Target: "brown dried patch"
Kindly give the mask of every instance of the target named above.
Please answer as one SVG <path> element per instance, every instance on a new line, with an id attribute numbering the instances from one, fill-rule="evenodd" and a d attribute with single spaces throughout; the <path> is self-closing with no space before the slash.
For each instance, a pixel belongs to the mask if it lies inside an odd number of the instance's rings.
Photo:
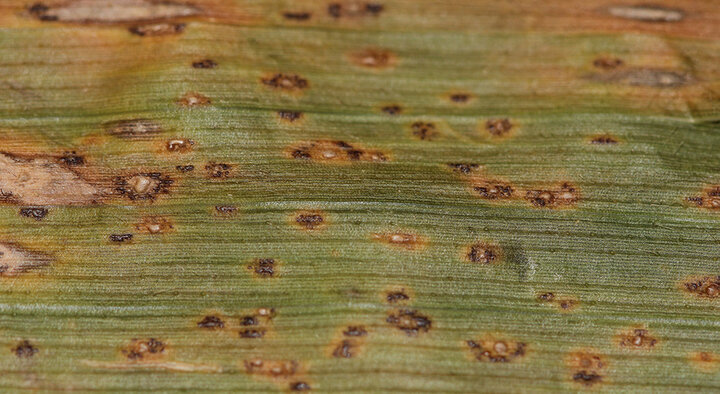
<path id="1" fill-rule="evenodd" d="M 699 196 L 695 196 L 686 198 L 687 202 L 695 206 L 701 207 L 714 210 L 720 209 L 720 186 L 715 185 L 707 188 L 703 191 L 703 195 Z"/>
<path id="2" fill-rule="evenodd" d="M 542 292 L 537 295 L 537 300 L 543 303 L 555 306 L 557 308 L 562 312 L 571 312 L 579 306 L 579 302 L 576 298 L 564 296 L 558 296 L 552 292 Z"/>
<path id="3" fill-rule="evenodd" d="M 491 335 L 487 335 L 479 340 L 469 340 L 464 342 L 475 359 L 482 362 L 505 363 L 515 361 L 525 356 L 527 351 L 527 343 L 515 341 L 504 338 L 497 338 Z"/>
<path id="4" fill-rule="evenodd" d="M 293 216 L 293 221 L 296 225 L 305 230 L 312 231 L 324 229 L 327 225 L 327 219 L 324 213 L 320 211 L 300 211 Z"/>
<path id="5" fill-rule="evenodd" d="M 487 265 L 500 263 L 503 259 L 503 252 L 499 245 L 487 242 L 477 242 L 465 248 L 464 256 L 466 261 L 473 263 L 478 263 L 483 265 Z"/>
<path id="6" fill-rule="evenodd" d="M 388 157 L 383 153 L 379 151 L 371 151 L 348 143 L 344 141 L 326 140 L 316 140 L 314 141 L 302 142 L 289 147 L 286 151 L 286 155 L 291 158 L 298 160 L 306 160 L 327 163 L 338 163 L 359 162 L 363 161 L 368 162 L 383 162 L 388 161 Z"/>
<path id="7" fill-rule="evenodd" d="M 419 311 L 407 309 L 399 309 L 390 313 L 386 319 L 386 322 L 405 332 L 409 336 L 415 336 L 422 332 L 427 332 L 431 329 L 432 321 L 428 316 L 420 314 Z"/>
<path id="8" fill-rule="evenodd" d="M 593 62 L 593 66 L 599 69 L 604 70 L 611 70 L 616 69 L 624 65 L 624 60 L 614 57 L 597 57 Z"/>
<path id="9" fill-rule="evenodd" d="M 480 169 L 480 165 L 476 163 L 448 163 L 447 166 L 454 171 L 459 173 L 463 175 L 469 175 L 474 172 Z"/>
<path id="10" fill-rule="evenodd" d="M 280 120 L 285 121 L 291 123 L 293 123 L 303 118 L 303 113 L 298 111 L 290 111 L 284 110 L 282 111 L 278 111 L 277 114 Z"/>
<path id="11" fill-rule="evenodd" d="M 194 171 L 195 167 L 194 165 L 179 165 L 175 167 L 177 171 L 182 173 L 186 173 Z"/>
<path id="12" fill-rule="evenodd" d="M 214 315 L 206 315 L 196 324 L 198 328 L 206 329 L 211 330 L 220 330 L 225 328 L 225 322 L 220 316 Z"/>
<path id="13" fill-rule="evenodd" d="M 605 83 L 616 83 L 633 86 L 660 88 L 671 88 L 683 86 L 692 82 L 692 77 L 687 72 L 666 69 L 654 68 L 627 68 L 601 74 L 594 74 L 589 77 L 593 80 Z"/>
<path id="14" fill-rule="evenodd" d="M 210 98 L 206 96 L 196 92 L 188 92 L 176 101 L 177 104 L 183 107 L 191 108 L 194 107 L 201 107 L 208 106 L 212 103 Z"/>
<path id="15" fill-rule="evenodd" d="M 59 157 L 58 161 L 62 164 L 72 167 L 77 166 L 81 166 L 85 164 L 85 159 L 82 155 L 78 155 L 76 151 L 66 151 Z"/>
<path id="16" fill-rule="evenodd" d="M 108 236 L 109 241 L 115 243 L 130 243 L 133 239 L 133 234 L 129 233 L 124 233 L 122 234 L 112 234 Z"/>
<path id="17" fill-rule="evenodd" d="M 618 342 L 620 347 L 628 349 L 650 350 L 654 348 L 658 342 L 658 341 L 655 337 L 651 336 L 648 330 L 644 328 L 634 328 L 628 331 L 622 332 L 618 335 Z"/>
<path id="18" fill-rule="evenodd" d="M 607 367 L 607 363 L 602 356 L 591 350 L 581 350 L 569 354 L 565 361 L 570 371 L 570 378 L 573 383 L 588 387 L 594 386 L 606 380 L 605 371 Z"/>
<path id="19" fill-rule="evenodd" d="M 0 151 L 0 202 L 31 205 L 87 205 L 99 203 L 102 194 L 101 190 L 67 167 L 56 163 L 50 157 L 31 157 L 25 158 Z"/>
<path id="20" fill-rule="evenodd" d="M 226 179 L 230 177 L 233 166 L 229 164 L 223 163 L 210 162 L 205 165 L 206 174 L 209 178 L 222 179 Z"/>
<path id="21" fill-rule="evenodd" d="M 659 22 L 663 23 L 672 22 L 678 22 L 684 19 L 685 15 L 684 10 L 677 8 L 673 8 L 656 5 L 651 5 L 618 5 L 609 7 L 607 11 L 610 15 L 624 19 L 641 21 L 646 22 Z"/>
<path id="22" fill-rule="evenodd" d="M 115 177 L 113 181 L 114 190 L 117 195 L 123 196 L 133 201 L 139 201 L 143 200 L 153 202 L 160 194 L 168 194 L 174 181 L 170 177 L 158 172 L 143 172 L 128 175 Z"/>
<path id="23" fill-rule="evenodd" d="M 193 140 L 181 138 L 172 139 L 165 142 L 164 147 L 166 151 L 171 152 L 184 153 L 191 152 L 195 144 Z"/>
<path id="24" fill-rule="evenodd" d="M 217 67 L 218 63 L 215 61 L 211 59 L 204 59 L 198 61 L 192 62 L 192 67 L 198 69 L 213 69 Z"/>
<path id="25" fill-rule="evenodd" d="M 685 280 L 682 284 L 682 289 L 687 293 L 698 298 L 713 299 L 720 297 L 720 276 L 706 276 L 704 277 L 696 277 Z"/>
<path id="26" fill-rule="evenodd" d="M 121 353 L 130 361 L 150 361 L 160 359 L 166 355 L 166 344 L 159 340 L 154 338 L 147 339 L 133 339 L 125 348 L 121 349 Z"/>
<path id="27" fill-rule="evenodd" d="M 259 259 L 255 259 L 251 264 L 247 266 L 247 269 L 251 271 L 256 277 L 261 278 L 271 278 L 276 276 L 277 272 L 277 265 L 275 259 L 269 258 L 263 258 Z"/>
<path id="28" fill-rule="evenodd" d="M 306 21 L 310 19 L 312 15 L 312 13 L 308 12 L 293 12 L 287 11 L 282 14 L 284 18 L 288 20 L 299 21 Z"/>
<path id="29" fill-rule="evenodd" d="M 611 135 L 607 134 L 602 134 L 600 135 L 592 136 L 590 140 L 590 143 L 596 145 L 614 145 L 619 143 L 618 139 L 615 137 Z"/>
<path id="30" fill-rule="evenodd" d="M 153 24 L 147 24 L 134 26 L 129 28 L 128 31 L 133 34 L 142 37 L 149 37 L 173 35 L 177 35 L 184 32 L 186 24 L 182 23 L 155 23 Z"/>
<path id="31" fill-rule="evenodd" d="M 47 208 L 41 207 L 27 207 L 19 209 L 19 214 L 22 216 L 35 219 L 37 221 L 41 221 L 49 212 Z"/>
<path id="32" fill-rule="evenodd" d="M 301 91 L 309 87 L 309 83 L 308 80 L 295 74 L 276 73 L 271 75 L 261 78 L 261 82 L 265 85 L 273 88 L 291 92 Z"/>
<path id="33" fill-rule="evenodd" d="M 568 182 L 564 182 L 557 189 L 540 189 L 528 190 L 525 195 L 525 199 L 535 207 L 548 208 L 557 208 L 573 206 L 577 203 L 580 198 L 578 190 L 573 185 Z"/>
<path id="34" fill-rule="evenodd" d="M 267 378 L 278 379 L 292 379 L 302 372 L 301 364 L 297 361 L 293 360 L 266 360 L 258 358 L 246 360 L 243 363 L 245 370 L 248 374 Z"/>
<path id="35" fill-rule="evenodd" d="M 30 358 L 40 351 L 27 340 L 22 340 L 11 349 L 11 352 L 17 356 L 15 357 L 22 358 Z"/>
<path id="36" fill-rule="evenodd" d="M 369 2 L 347 1 L 342 2 L 333 2 L 328 4 L 327 11 L 330 16 L 335 19 L 344 18 L 378 17 L 384 10 L 384 6 L 382 4 Z"/>
<path id="37" fill-rule="evenodd" d="M 403 109 L 400 105 L 392 104 L 393 105 L 388 105 L 381 107 L 381 111 L 389 115 L 398 115 L 402 113 Z"/>
<path id="38" fill-rule="evenodd" d="M 0 276 L 13 276 L 27 272 L 34 269 L 49 265 L 55 261 L 46 254 L 30 251 L 12 243 L 0 243 Z"/>
<path id="39" fill-rule="evenodd" d="M 219 205 L 214 207 L 214 210 L 215 214 L 222 216 L 233 216 L 237 214 L 238 210 L 239 209 L 235 206 L 225 205 Z"/>
<path id="40" fill-rule="evenodd" d="M 493 118 L 486 121 L 484 125 L 485 129 L 491 136 L 496 137 L 503 137 L 507 135 L 512 131 L 514 126 L 512 122 L 507 118 Z"/>
<path id="41" fill-rule="evenodd" d="M 170 232 L 174 230 L 174 226 L 172 221 L 169 218 L 161 216 L 147 216 L 143 217 L 141 221 L 134 226 L 139 232 L 149 234 L 162 234 Z"/>
<path id="42" fill-rule="evenodd" d="M 372 234 L 372 238 L 374 239 L 392 246 L 403 248 L 409 250 L 417 250 L 424 249 L 427 244 L 427 240 L 423 237 L 417 234 L 401 232 L 389 232 L 387 233 L 376 233 Z"/>
<path id="43" fill-rule="evenodd" d="M 166 1 L 161 2 L 148 0 L 114 0 L 110 2 L 95 0 L 75 0 L 56 5 L 48 6 L 42 3 L 34 3 L 28 10 L 30 15 L 42 21 L 55 21 L 86 24 L 92 23 L 97 24 L 121 24 L 137 22 L 156 21 L 201 15 L 202 11 L 193 5 Z"/>
<path id="44" fill-rule="evenodd" d="M 693 352 L 689 354 L 689 361 L 694 367 L 702 372 L 709 373 L 714 373 L 719 369 L 720 365 L 720 356 L 714 353 L 705 351 L 699 351 L 697 352 Z"/>
<path id="45" fill-rule="evenodd" d="M 155 122 L 147 119 L 133 119 L 123 120 L 106 123 L 104 126 L 108 133 L 114 136 L 123 138 L 140 139 L 152 136 L 154 134 L 162 132 L 161 126 Z"/>
<path id="46" fill-rule="evenodd" d="M 412 135 L 421 140 L 431 140 L 435 138 L 439 134 L 436 124 L 431 122 L 418 121 L 411 124 L 410 128 Z"/>
<path id="47" fill-rule="evenodd" d="M 348 55 L 349 60 L 354 64 L 361 67 L 378 70 L 391 68 L 395 66 L 397 62 L 397 58 L 391 51 L 384 49 L 369 48 L 359 51 L 353 52 Z"/>

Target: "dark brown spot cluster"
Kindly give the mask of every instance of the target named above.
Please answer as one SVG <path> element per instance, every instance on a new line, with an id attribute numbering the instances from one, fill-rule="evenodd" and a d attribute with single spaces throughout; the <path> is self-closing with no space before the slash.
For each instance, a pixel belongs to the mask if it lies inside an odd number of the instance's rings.
<path id="1" fill-rule="evenodd" d="M 431 319 L 415 310 L 405 309 L 398 309 L 398 310 L 391 312 L 386 319 L 386 322 L 405 332 L 408 336 L 415 336 L 422 332 L 427 332 L 430 330 L 432 323 Z"/>
<path id="2" fill-rule="evenodd" d="M 30 358 L 40 351 L 27 340 L 22 340 L 11 349 L 11 352 L 15 354 L 19 358 Z"/>
<path id="3" fill-rule="evenodd" d="M 343 338 L 335 346 L 332 352 L 332 356 L 336 358 L 352 358 L 356 356 L 363 344 L 362 339 L 363 337 L 367 336 L 367 330 L 362 326 L 349 326 L 342 332 Z"/>
<path id="4" fill-rule="evenodd" d="M 557 189 L 542 189 L 528 190 L 524 198 L 534 206 L 538 207 L 549 208 L 575 205 L 579 199 L 579 195 L 577 190 L 572 184 L 565 182 Z"/>
<path id="5" fill-rule="evenodd" d="M 309 160 L 321 162 L 333 162 L 337 163 L 348 162 L 358 162 L 362 161 L 371 162 L 384 162 L 388 160 L 387 156 L 381 152 L 367 150 L 343 141 L 333 140 L 317 140 L 315 141 L 303 142 L 289 148 L 288 152 L 290 157 L 299 160 Z"/>
<path id="6" fill-rule="evenodd" d="M 164 354 L 167 346 L 160 340 L 153 338 L 146 339 L 148 340 L 133 339 L 130 344 L 120 351 L 129 361 L 138 361 L 158 358 Z"/>
<path id="7" fill-rule="evenodd" d="M 466 93 L 453 93 L 449 95 L 450 102 L 451 101 L 455 103 L 462 104 L 467 103 L 470 99 L 471 98 L 470 94 Z"/>
<path id="8" fill-rule="evenodd" d="M 413 135 L 421 140 L 432 140 L 437 134 L 437 128 L 434 123 L 428 122 L 419 121 L 412 123 L 410 127 Z"/>
<path id="9" fill-rule="evenodd" d="M 211 162 L 206 164 L 205 169 L 207 173 L 208 177 L 212 178 L 225 179 L 230 177 L 232 168 L 230 164 Z"/>
<path id="10" fill-rule="evenodd" d="M 108 133 L 114 136 L 125 138 L 139 138 L 148 136 L 154 134 L 159 133 L 163 130 L 158 123 L 148 119 L 130 119 L 126 120 L 122 120 L 105 124 L 105 127 Z"/>
<path id="11" fill-rule="evenodd" d="M 485 339 L 483 340 L 469 340 L 465 342 L 475 358 L 479 361 L 496 362 L 503 363 L 510 362 L 522 357 L 526 354 L 526 350 L 527 344 L 520 342 L 505 340 Z"/>
<path id="12" fill-rule="evenodd" d="M 624 64 L 623 60 L 618 58 L 612 57 L 598 57 L 593 62 L 593 66 L 602 70 L 611 70 L 620 67 Z"/>
<path id="13" fill-rule="evenodd" d="M 63 164 L 69 166 L 80 166 L 85 164 L 85 160 L 84 157 L 77 154 L 76 151 L 66 151 L 58 160 Z"/>
<path id="14" fill-rule="evenodd" d="M 650 349 L 654 347 L 657 343 L 657 339 L 650 335 L 647 329 L 640 328 L 636 328 L 629 332 L 621 334 L 619 343 L 621 347 L 632 349 Z"/>
<path id="15" fill-rule="evenodd" d="M 494 119 L 490 119 L 485 122 L 485 128 L 491 136 L 496 137 L 500 137 L 504 136 L 509 133 L 513 129 L 513 125 L 509 119 L 505 118 L 496 118 Z"/>
<path id="16" fill-rule="evenodd" d="M 712 186 L 705 190 L 705 196 L 698 196 L 688 197 L 686 200 L 690 203 L 697 206 L 715 210 L 716 209 L 720 209 L 720 186 Z"/>
<path id="17" fill-rule="evenodd" d="M 169 193 L 171 187 L 174 182 L 170 177 L 166 176 L 159 172 L 149 172 L 147 173 L 139 173 L 132 175 L 115 177 L 113 182 L 115 192 L 120 195 L 125 197 L 133 201 L 140 200 L 145 200 L 154 201 L 158 195 Z"/>
<path id="18" fill-rule="evenodd" d="M 334 18 L 341 18 L 346 17 L 350 18 L 368 16 L 378 16 L 384 9 L 384 5 L 377 3 L 362 3 L 353 1 L 342 3 L 338 2 L 329 4 L 327 10 L 329 15 Z"/>
<path id="19" fill-rule="evenodd" d="M 297 21 L 306 21 L 310 19 L 312 15 L 310 12 L 293 12 L 287 11 L 282 14 L 285 19 Z"/>
<path id="20" fill-rule="evenodd" d="M 123 234 L 111 234 L 108 239 L 112 242 L 117 243 L 126 243 L 130 242 L 133 238 L 133 234 L 127 233 Z"/>
<path id="21" fill-rule="evenodd" d="M 175 167 L 178 172 L 185 173 L 194 171 L 195 167 L 194 165 L 179 165 Z"/>
<path id="22" fill-rule="evenodd" d="M 303 113 L 298 111 L 293 111 L 283 110 L 277 112 L 278 117 L 282 120 L 284 120 L 290 122 L 294 122 L 302 118 L 303 117 Z"/>
<path id="23" fill-rule="evenodd" d="M 42 220 L 48 213 L 48 209 L 43 207 L 27 207 L 25 208 L 21 208 L 19 212 L 21 216 L 22 216 L 34 219 L 38 221 Z"/>
<path id="24" fill-rule="evenodd" d="M 300 75 L 292 74 L 277 73 L 269 77 L 262 78 L 261 80 L 264 85 L 274 88 L 289 91 L 295 91 L 302 90 L 306 89 L 309 85 L 308 80 L 299 76 Z"/>
<path id="25" fill-rule="evenodd" d="M 601 382 L 603 379 L 603 372 L 606 367 L 606 364 L 602 357 L 592 352 L 581 351 L 570 354 L 568 358 L 567 362 L 571 370 L 571 378 L 574 383 L 589 387 Z"/>
<path id="26" fill-rule="evenodd" d="M 306 382 L 300 381 L 298 382 L 294 382 L 290 383 L 290 390 L 293 391 L 307 391 L 311 390 L 311 386 Z"/>
<path id="27" fill-rule="evenodd" d="M 218 205 L 220 206 L 215 206 L 215 212 L 223 216 L 232 216 L 236 214 L 238 210 L 238 208 L 234 206 L 226 205 Z"/>
<path id="28" fill-rule="evenodd" d="M 321 228 L 325 226 L 326 220 L 324 214 L 318 211 L 305 211 L 297 214 L 295 218 L 295 223 L 305 230 L 316 230 Z"/>
<path id="29" fill-rule="evenodd" d="M 212 69 L 217 67 L 218 63 L 211 59 L 204 59 L 202 60 L 196 61 L 192 63 L 192 67 L 198 69 Z"/>
<path id="30" fill-rule="evenodd" d="M 610 135 L 604 134 L 605 135 L 600 135 L 592 137 L 591 142 L 592 144 L 603 145 L 614 145 L 618 143 L 618 140 L 614 137 Z"/>
<path id="31" fill-rule="evenodd" d="M 221 317 L 214 315 L 206 315 L 201 321 L 197 322 L 197 327 L 204 329 L 213 330 L 217 330 L 225 328 L 225 322 Z"/>
<path id="32" fill-rule="evenodd" d="M 708 277 L 697 278 L 684 282 L 684 289 L 689 293 L 700 298 L 717 298 L 720 294 L 720 276 L 706 276 Z"/>
<path id="33" fill-rule="evenodd" d="M 257 339 L 262 338 L 266 335 L 270 323 L 275 314 L 275 309 L 261 308 L 254 313 L 246 315 L 240 318 L 240 326 L 239 335 L 241 338 L 252 339 Z"/>
<path id="34" fill-rule="evenodd" d="M 158 36 L 175 35 L 183 33 L 186 27 L 186 23 L 155 23 L 151 24 L 148 24 L 133 26 L 128 29 L 130 33 L 142 37 L 151 37 Z"/>
<path id="35" fill-rule="evenodd" d="M 176 102 L 179 106 L 188 108 L 199 107 L 203 107 L 208 106 L 212 104 L 212 100 L 208 97 L 204 95 L 197 92 L 187 92 L 186 94 L 179 98 Z"/>
<path id="36" fill-rule="evenodd" d="M 403 109 L 401 106 L 397 105 L 386 105 L 388 106 L 384 106 L 381 108 L 382 112 L 383 112 L 389 115 L 397 115 L 402 113 Z"/>
<path id="37" fill-rule="evenodd" d="M 460 173 L 464 175 L 468 175 L 473 172 L 479 169 L 480 168 L 479 164 L 475 163 L 447 163 L 448 167 L 452 169 L 452 170 Z"/>
<path id="38" fill-rule="evenodd" d="M 193 140 L 181 138 L 176 139 L 172 139 L 167 141 L 165 145 L 166 150 L 170 152 L 174 152 L 185 153 L 192 151 L 195 144 Z"/>
<path id="39" fill-rule="evenodd" d="M 501 251 L 499 246 L 484 242 L 479 242 L 470 246 L 466 254 L 466 257 L 469 262 L 482 264 L 485 265 L 493 264 L 499 262 L 501 258 Z"/>
<path id="40" fill-rule="evenodd" d="M 270 258 L 263 258 L 259 259 L 255 259 L 252 264 L 248 265 L 247 268 L 254 273 L 257 277 L 262 278 L 271 278 L 275 276 L 276 272 L 276 263 L 274 259 Z"/>

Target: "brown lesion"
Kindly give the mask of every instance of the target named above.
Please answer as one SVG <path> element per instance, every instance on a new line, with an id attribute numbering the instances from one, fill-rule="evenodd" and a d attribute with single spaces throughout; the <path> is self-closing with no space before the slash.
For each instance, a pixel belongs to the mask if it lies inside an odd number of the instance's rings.
<path id="1" fill-rule="evenodd" d="M 273 318 L 276 316 L 276 310 L 273 308 L 259 308 L 256 310 L 242 314 L 239 320 L 239 327 L 238 334 L 240 338 L 247 339 L 259 339 L 264 338 L 271 333 L 272 323 Z"/>
<path id="2" fill-rule="evenodd" d="M 548 291 L 544 291 L 537 294 L 537 300 L 541 303 L 553 306 L 561 312 L 565 313 L 569 313 L 574 311 L 580 306 L 580 302 L 577 298 L 573 296 L 561 295 L 557 295 L 556 293 Z"/>
<path id="3" fill-rule="evenodd" d="M 477 163 L 463 163 L 456 162 L 452 163 L 447 163 L 447 167 L 456 172 L 463 175 L 469 175 L 478 171 L 482 167 Z"/>
<path id="4" fill-rule="evenodd" d="M 624 19 L 644 22 L 657 23 L 672 23 L 682 21 L 685 17 L 685 12 L 683 9 L 652 4 L 639 4 L 635 5 L 614 5 L 607 8 L 607 13 L 612 16 Z"/>
<path id="5" fill-rule="evenodd" d="M 351 144 L 345 141 L 339 140 L 315 140 L 313 141 L 299 142 L 287 148 L 285 152 L 287 157 L 297 160 L 309 161 L 325 163 L 337 163 L 376 162 L 387 162 L 389 158 L 387 154 L 377 150 L 369 150 L 355 144 Z"/>
<path id="6" fill-rule="evenodd" d="M 392 52 L 390 50 L 377 48 L 367 48 L 362 50 L 350 53 L 348 57 L 351 63 L 357 66 L 364 68 L 376 70 L 380 70 L 394 68 L 397 63 L 397 56 Z"/>
<path id="7" fill-rule="evenodd" d="M 300 22 L 310 20 L 312 16 L 312 12 L 302 11 L 286 11 L 282 13 L 282 15 L 286 20 L 294 21 L 298 21 Z"/>
<path id="8" fill-rule="evenodd" d="M 490 118 L 485 121 L 483 125 L 485 130 L 490 136 L 495 138 L 504 137 L 508 136 L 515 128 L 515 124 L 508 118 Z"/>
<path id="9" fill-rule="evenodd" d="M 496 201 L 509 200 L 515 197 L 516 190 L 514 186 L 508 182 L 496 179 L 488 178 L 481 176 L 475 176 L 469 179 L 469 180 L 473 193 L 477 196 L 485 200 Z"/>
<path id="10" fill-rule="evenodd" d="M 241 368 L 249 375 L 259 379 L 276 383 L 284 388 L 288 388 L 292 391 L 303 391 L 308 390 L 310 386 L 306 378 L 306 368 L 303 362 L 292 359 L 274 359 L 258 357 L 254 357 L 245 360 L 241 362 Z"/>
<path id="11" fill-rule="evenodd" d="M 352 324 L 340 329 L 336 336 L 335 340 L 332 341 L 329 348 L 329 355 L 335 358 L 354 358 L 361 354 L 365 346 L 365 340 L 368 335 L 368 332 L 365 326 Z"/>
<path id="12" fill-rule="evenodd" d="M 720 275 L 718 276 L 700 276 L 688 278 L 683 281 L 681 285 L 681 288 L 684 292 L 697 298 L 706 299 L 715 299 L 720 297 Z"/>
<path id="13" fill-rule="evenodd" d="M 387 315 L 386 322 L 392 326 L 404 332 L 409 336 L 416 336 L 421 333 L 427 333 L 432 327 L 432 321 L 430 317 L 421 313 L 416 310 L 403 308 L 392 311 Z"/>
<path id="14" fill-rule="evenodd" d="M 218 64 L 215 60 L 208 58 L 200 60 L 198 60 L 191 63 L 192 67 L 198 69 L 212 69 L 217 68 Z"/>
<path id="15" fill-rule="evenodd" d="M 579 190 L 574 185 L 569 182 L 563 182 L 558 187 L 543 189 L 531 189 L 526 191 L 525 198 L 532 206 L 540 208 L 562 208 L 575 206 L 580 198 Z"/>
<path id="16" fill-rule="evenodd" d="M 103 25 L 116 24 L 124 25 L 130 23 L 157 22 L 202 15 L 204 11 L 200 8 L 187 2 L 140 0 L 114 0 L 110 3 L 99 1 L 71 0 L 71 1 L 44 3 L 46 2 L 35 2 L 27 8 L 28 15 L 44 22 L 58 22 L 82 24 L 99 24 Z"/>
<path id="17" fill-rule="evenodd" d="M 149 338 L 147 339 L 132 339 L 128 345 L 121 349 L 121 353 L 128 361 L 137 362 L 157 361 L 162 359 L 167 356 L 167 345 L 161 340 L 154 338 Z"/>
<path id="18" fill-rule="evenodd" d="M 296 74 L 284 73 L 271 73 L 261 78 L 261 83 L 266 86 L 272 88 L 289 92 L 299 92 L 309 88 L 309 82 L 307 79 Z"/>
<path id="19" fill-rule="evenodd" d="M 632 86 L 656 88 L 676 88 L 691 84 L 695 80 L 689 72 L 683 70 L 654 67 L 620 67 L 613 70 L 600 73 L 591 74 L 589 77 L 590 80 L 603 83 L 613 83 Z"/>
<path id="20" fill-rule="evenodd" d="M 410 129 L 411 133 L 414 137 L 425 141 L 429 141 L 435 139 L 440 133 L 437 126 L 434 122 L 424 121 L 417 121 L 410 124 Z"/>
<path id="21" fill-rule="evenodd" d="M 621 67 L 625 64 L 623 60 L 617 57 L 611 56 L 601 56 L 593 59 L 592 65 L 597 69 L 605 71 L 614 70 Z"/>
<path id="22" fill-rule="evenodd" d="M 19 210 L 19 214 L 24 217 L 31 218 L 37 221 L 40 221 L 46 217 L 49 211 L 46 207 L 24 207 Z"/>
<path id="23" fill-rule="evenodd" d="M 201 329 L 208 330 L 223 330 L 226 325 L 226 321 L 224 317 L 218 314 L 211 314 L 204 315 L 198 322 L 197 320 L 196 326 Z"/>
<path id="24" fill-rule="evenodd" d="M 606 371 L 608 366 L 604 356 L 591 349 L 584 349 L 572 352 L 566 357 L 565 362 L 570 372 L 569 374 L 570 382 L 576 385 L 587 387 L 594 387 L 602 383 L 607 381 Z"/>
<path id="25" fill-rule="evenodd" d="M 408 250 L 419 250 L 424 249 L 427 245 L 427 239 L 420 235 L 410 232 L 396 231 L 396 232 L 372 233 L 372 239 L 373 239 L 386 244 L 392 246 Z"/>
<path id="26" fill-rule="evenodd" d="M 131 34 L 143 37 L 151 37 L 177 35 L 182 34 L 185 30 L 187 25 L 184 23 L 153 23 L 136 25 L 127 29 Z"/>
<path id="27" fill-rule="evenodd" d="M 137 172 L 126 175 L 116 176 L 113 180 L 114 193 L 132 201 L 146 201 L 150 202 L 154 201 L 161 195 L 169 194 L 174 181 L 172 178 L 160 172 Z"/>
<path id="28" fill-rule="evenodd" d="M 590 144 L 597 145 L 615 145 L 619 143 L 619 139 L 611 134 L 600 134 L 591 136 L 589 140 Z"/>
<path id="29" fill-rule="evenodd" d="M 167 140 L 164 144 L 164 150 L 168 152 L 179 153 L 187 153 L 193 151 L 195 145 L 195 141 L 187 138 L 175 138 Z"/>
<path id="30" fill-rule="evenodd" d="M 489 334 L 479 339 L 473 339 L 465 341 L 465 345 L 474 359 L 481 362 L 500 363 L 516 362 L 526 356 L 528 350 L 528 346 L 525 342 L 515 341 L 504 336 L 490 335 Z"/>
<path id="31" fill-rule="evenodd" d="M 462 91 L 452 92 L 447 94 L 447 99 L 452 103 L 460 105 L 468 104 L 469 102 L 473 100 L 474 96 L 470 93 Z"/>
<path id="32" fill-rule="evenodd" d="M 303 120 L 304 116 L 303 112 L 298 111 L 286 110 L 277 111 L 278 119 L 284 122 L 291 123 L 295 123 L 299 122 Z"/>
<path id="33" fill-rule="evenodd" d="M 712 210 L 716 210 L 720 209 L 720 185 L 712 185 L 704 188 L 703 192 L 699 195 L 688 197 L 685 200 L 689 205 Z"/>
<path id="34" fill-rule="evenodd" d="M 174 225 L 173 221 L 169 218 L 164 216 L 154 215 L 143 217 L 135 226 L 136 230 L 142 233 L 149 234 L 163 234 L 168 233 L 174 231 Z"/>
<path id="35" fill-rule="evenodd" d="M 230 178 L 232 174 L 234 169 L 234 165 L 226 163 L 220 163 L 212 161 L 205 165 L 206 176 L 211 179 L 225 179 Z"/>
<path id="36" fill-rule="evenodd" d="M 713 373 L 717 372 L 720 368 L 720 356 L 716 353 L 708 351 L 695 351 L 697 352 L 692 352 L 688 355 L 688 359 L 691 365 L 698 370 L 702 372 L 709 373 Z"/>
<path id="37" fill-rule="evenodd" d="M 402 106 L 398 104 L 387 104 L 389 105 L 384 105 L 380 107 L 380 110 L 385 114 L 393 116 L 403 114 L 404 110 Z"/>
<path id="38" fill-rule="evenodd" d="M 182 107 L 190 108 L 199 107 L 203 107 L 208 106 L 212 104 L 212 100 L 208 97 L 200 93 L 196 92 L 186 92 L 183 96 L 176 100 L 176 104 Z"/>
<path id="39" fill-rule="evenodd" d="M 278 275 L 279 265 L 274 258 L 260 258 L 253 260 L 253 262 L 246 267 L 257 278 L 267 279 L 268 278 L 273 278 Z"/>
<path id="40" fill-rule="evenodd" d="M 327 8 L 327 12 L 330 17 L 334 19 L 349 19 L 373 17 L 377 17 L 385 11 L 385 7 L 382 3 L 374 2 L 365 2 L 354 0 L 348 0 L 344 1 L 337 1 L 328 3 Z"/>
<path id="41" fill-rule="evenodd" d="M 297 212 L 292 216 L 292 220 L 293 224 L 301 229 L 308 231 L 316 231 L 325 229 L 327 227 L 328 223 L 327 215 L 323 212 L 318 210 L 305 210 Z"/>
<path id="42" fill-rule="evenodd" d="M 483 265 L 491 265 L 498 264 L 504 260 L 504 254 L 502 248 L 494 242 L 480 241 L 472 244 L 464 248 L 463 251 L 464 260 L 469 261 L 467 262 Z"/>
<path id="43" fill-rule="evenodd" d="M 644 350 L 652 350 L 658 343 L 657 338 L 650 334 L 649 330 L 643 327 L 637 327 L 621 332 L 618 336 L 617 340 L 620 347 L 627 349 Z"/>
<path id="44" fill-rule="evenodd" d="M 239 211 L 239 207 L 232 205 L 217 205 L 213 207 L 213 214 L 217 216 L 224 217 L 233 217 L 237 215 Z"/>
<path id="45" fill-rule="evenodd" d="M 15 345 L 11 348 L 11 352 L 17 357 L 22 359 L 23 358 L 27 359 L 32 357 L 39 352 L 38 348 L 28 340 L 21 340 Z"/>

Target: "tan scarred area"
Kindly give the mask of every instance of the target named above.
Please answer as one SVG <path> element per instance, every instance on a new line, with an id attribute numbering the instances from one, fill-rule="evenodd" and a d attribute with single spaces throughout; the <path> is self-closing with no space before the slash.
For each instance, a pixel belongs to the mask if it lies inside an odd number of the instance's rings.
<path id="1" fill-rule="evenodd" d="M 0 243 L 0 276 L 14 276 L 36 268 L 46 266 L 52 263 L 53 259 L 49 256 L 39 253 L 32 252 L 24 249 L 16 245 L 8 243 Z"/>
<path id="2" fill-rule="evenodd" d="M 90 23 L 107 24 L 166 20 L 171 19 L 198 15 L 202 13 L 200 9 L 192 5 L 167 1 L 133 0 L 114 0 L 110 1 L 96 0 L 76 0 L 71 2 L 55 5 L 46 5 L 42 3 L 38 3 L 28 9 L 31 15 L 43 21 L 55 21 L 73 23 Z"/>
<path id="3" fill-rule="evenodd" d="M 407 250 L 419 250 L 424 249 L 427 245 L 427 239 L 421 235 L 410 232 L 397 231 L 395 232 L 373 233 L 371 237 L 375 240 L 394 247 Z"/>
<path id="4" fill-rule="evenodd" d="M 102 195 L 101 190 L 87 181 L 71 170 L 54 162 L 50 159 L 45 157 L 23 158 L 6 153 L 0 153 L 0 200 L 12 203 L 30 205 L 88 205 L 98 203 Z"/>

